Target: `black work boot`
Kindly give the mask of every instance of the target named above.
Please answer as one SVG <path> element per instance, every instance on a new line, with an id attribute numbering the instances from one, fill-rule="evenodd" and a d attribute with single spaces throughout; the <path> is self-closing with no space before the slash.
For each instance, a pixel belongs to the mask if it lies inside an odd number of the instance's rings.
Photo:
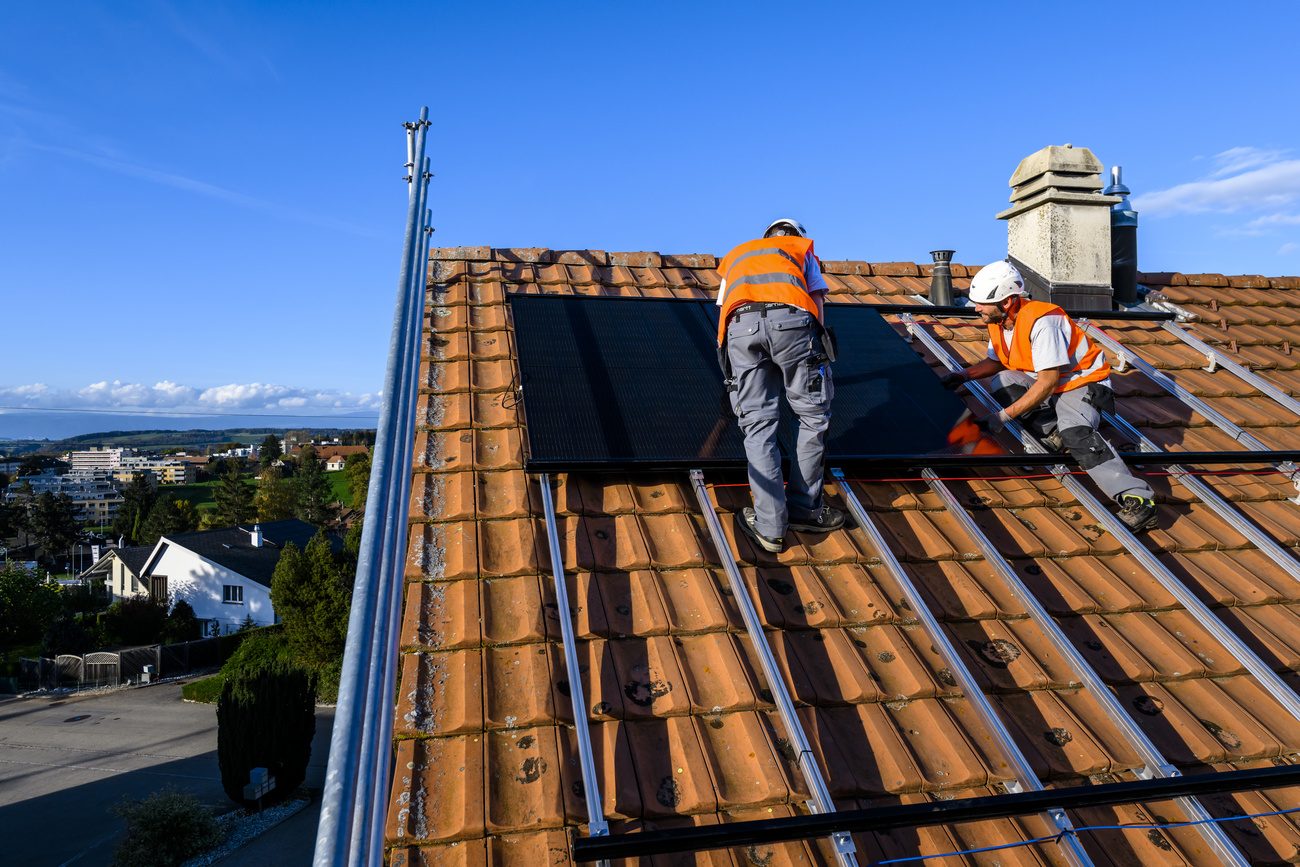
<path id="1" fill-rule="evenodd" d="M 1134 495 L 1124 495 L 1119 498 L 1120 509 L 1118 516 L 1130 531 L 1137 532 L 1153 528 L 1157 526 L 1157 513 L 1155 504 L 1153 500 Z"/>
<path id="2" fill-rule="evenodd" d="M 801 532 L 814 533 L 823 533 L 832 531 L 843 527 L 846 522 L 846 516 L 844 512 L 829 506 L 823 506 L 819 513 L 811 517 L 805 518 L 792 518 L 789 522 L 789 529 Z"/>
<path id="3" fill-rule="evenodd" d="M 744 507 L 739 524 L 741 530 L 764 550 L 770 553 L 780 553 L 785 546 L 782 538 L 764 536 L 755 529 L 755 510 L 751 507 Z"/>

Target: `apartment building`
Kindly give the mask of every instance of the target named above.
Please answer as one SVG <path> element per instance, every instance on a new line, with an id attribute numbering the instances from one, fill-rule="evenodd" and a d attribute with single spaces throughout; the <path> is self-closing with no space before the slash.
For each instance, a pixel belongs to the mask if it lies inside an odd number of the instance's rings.
<path id="1" fill-rule="evenodd" d="M 121 467 L 125 459 L 136 456 L 135 449 L 125 448 L 90 447 L 90 449 L 68 453 L 63 457 L 69 464 L 70 472 L 75 473 L 115 469 Z"/>
<path id="2" fill-rule="evenodd" d="M 8 488 L 8 500 L 16 499 L 23 484 L 30 484 L 33 494 L 38 495 L 48 492 L 56 496 L 63 494 L 68 495 L 77 507 L 77 519 L 88 525 L 99 525 L 111 522 L 124 502 L 119 486 L 106 471 L 51 475 L 25 476 L 11 483 Z"/>

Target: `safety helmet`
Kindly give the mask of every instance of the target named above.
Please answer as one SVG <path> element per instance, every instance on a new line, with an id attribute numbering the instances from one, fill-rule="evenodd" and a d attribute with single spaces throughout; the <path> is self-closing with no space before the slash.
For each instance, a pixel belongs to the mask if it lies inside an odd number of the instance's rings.
<path id="1" fill-rule="evenodd" d="M 997 261 L 981 269 L 972 280 L 968 294 L 971 301 L 978 304 L 994 304 L 1014 295 L 1025 295 L 1024 281 L 1017 269 L 1007 261 Z"/>
<path id="2" fill-rule="evenodd" d="M 762 237 L 768 237 L 775 228 L 782 225 L 788 226 L 790 228 L 801 237 L 807 238 L 807 231 L 803 225 L 797 220 L 783 218 L 775 221 L 768 226 Z"/>

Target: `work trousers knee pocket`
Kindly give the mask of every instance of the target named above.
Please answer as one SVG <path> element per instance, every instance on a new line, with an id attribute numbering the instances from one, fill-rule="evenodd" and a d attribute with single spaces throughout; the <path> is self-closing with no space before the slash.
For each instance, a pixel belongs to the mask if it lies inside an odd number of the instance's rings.
<path id="1" fill-rule="evenodd" d="M 1083 470 L 1091 470 L 1113 458 L 1115 454 L 1104 438 L 1095 430 L 1089 427 L 1079 426 L 1059 431 L 1063 443 L 1068 452 L 1077 460 Z"/>

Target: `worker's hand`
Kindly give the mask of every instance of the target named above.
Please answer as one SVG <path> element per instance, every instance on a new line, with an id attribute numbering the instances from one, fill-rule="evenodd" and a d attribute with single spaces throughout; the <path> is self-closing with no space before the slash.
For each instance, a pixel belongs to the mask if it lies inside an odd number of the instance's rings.
<path id="1" fill-rule="evenodd" d="M 989 434 L 995 434 L 1003 430 L 1010 419 L 1005 410 L 1002 410 L 995 414 L 987 415 L 975 420 L 976 425 L 983 431 Z"/>
<path id="2" fill-rule="evenodd" d="M 968 380 L 964 371 L 955 371 L 947 374 L 941 378 L 940 384 L 947 390 L 954 391 L 966 384 Z"/>

